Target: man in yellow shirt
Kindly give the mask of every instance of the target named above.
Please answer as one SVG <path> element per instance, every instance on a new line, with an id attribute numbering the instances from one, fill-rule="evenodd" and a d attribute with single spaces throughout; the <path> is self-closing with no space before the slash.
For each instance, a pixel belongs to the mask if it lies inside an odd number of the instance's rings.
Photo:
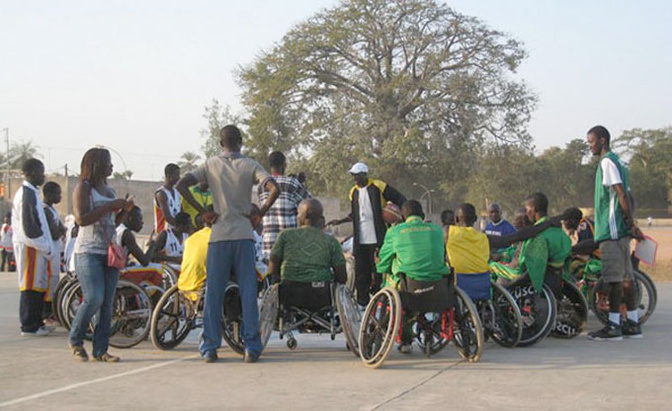
<path id="1" fill-rule="evenodd" d="M 206 209 L 212 206 L 212 194 L 206 181 L 199 184 L 189 187 L 189 190 L 196 201 Z M 182 210 L 190 215 L 193 227 L 202 228 L 198 224 L 201 219 L 197 220 L 198 212 L 196 209 L 183 198 L 181 201 Z"/>

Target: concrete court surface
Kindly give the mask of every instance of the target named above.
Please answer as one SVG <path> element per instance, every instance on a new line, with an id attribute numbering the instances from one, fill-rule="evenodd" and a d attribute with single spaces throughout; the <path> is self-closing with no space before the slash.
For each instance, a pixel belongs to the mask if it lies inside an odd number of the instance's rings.
<path id="1" fill-rule="evenodd" d="M 332 410 L 498 409 L 502 410 L 541 409 L 628 409 L 647 410 L 668 409 L 672 394 L 668 384 L 672 378 L 672 283 L 658 284 L 659 300 L 656 311 L 644 329 L 645 339 L 616 342 L 591 342 L 583 335 L 571 340 L 547 339 L 530 348 L 505 349 L 487 342 L 480 364 L 462 363 L 451 346 L 427 360 L 417 349 L 408 357 L 394 350 L 382 369 L 370 370 L 344 348 L 344 339 L 331 341 L 328 336 L 301 335 L 297 351 L 289 351 L 283 342 L 274 337 L 258 363 L 246 364 L 228 348 L 221 348 L 219 363 L 204 365 L 197 355 L 196 335 L 173 351 L 160 352 L 148 342 L 127 350 L 113 349 L 109 351 L 122 357 L 121 363 L 78 363 L 69 354 L 65 329 L 60 328 L 48 337 L 21 337 L 18 328 L 18 293 L 15 274 L 1 273 L 0 278 L 0 409 L 123 409 L 253 409 Z M 600 326 L 592 316 L 588 328 L 592 331 Z"/>

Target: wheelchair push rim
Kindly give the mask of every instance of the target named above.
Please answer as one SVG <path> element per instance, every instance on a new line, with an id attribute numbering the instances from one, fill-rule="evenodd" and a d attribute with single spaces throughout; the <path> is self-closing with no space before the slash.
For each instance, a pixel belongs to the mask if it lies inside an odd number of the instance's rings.
<path id="1" fill-rule="evenodd" d="M 396 289 L 390 287 L 386 287 L 375 294 L 371 299 L 364 313 L 360 329 L 358 341 L 360 356 L 365 366 L 372 368 L 378 368 L 383 364 L 393 345 L 398 331 L 401 320 L 401 300 L 399 294 Z"/>
<path id="2" fill-rule="evenodd" d="M 360 356 L 358 342 L 358 337 L 362 320 L 362 316 L 359 310 L 355 299 L 352 293 L 346 285 L 338 284 L 335 290 L 335 300 L 342 329 L 348 345 L 353 354 L 358 357 Z"/>
<path id="3" fill-rule="evenodd" d="M 460 355 L 470 362 L 478 362 L 481 357 L 484 338 L 482 325 L 476 308 L 468 295 L 457 286 L 455 287 L 457 300 L 455 309 L 454 329 L 452 342 Z"/>

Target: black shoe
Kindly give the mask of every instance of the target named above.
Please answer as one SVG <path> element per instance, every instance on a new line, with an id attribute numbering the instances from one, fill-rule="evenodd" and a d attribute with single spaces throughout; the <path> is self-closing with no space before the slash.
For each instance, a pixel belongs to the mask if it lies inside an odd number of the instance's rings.
<path id="1" fill-rule="evenodd" d="M 600 341 L 622 341 L 623 337 L 622 329 L 620 325 L 616 325 L 611 322 L 602 329 L 588 334 L 588 338 L 591 340 Z"/>
<path id="2" fill-rule="evenodd" d="M 203 361 L 206 363 L 213 363 L 217 361 L 218 357 L 216 352 L 210 352 L 203 355 Z"/>
<path id="3" fill-rule="evenodd" d="M 261 354 L 253 352 L 246 349 L 244 353 L 244 362 L 247 363 L 252 363 L 257 362 L 258 359 L 260 355 Z"/>
<path id="4" fill-rule="evenodd" d="M 622 333 L 624 337 L 629 338 L 638 339 L 643 338 L 643 336 L 639 322 L 635 322 L 628 319 L 625 322 L 622 327 Z"/>

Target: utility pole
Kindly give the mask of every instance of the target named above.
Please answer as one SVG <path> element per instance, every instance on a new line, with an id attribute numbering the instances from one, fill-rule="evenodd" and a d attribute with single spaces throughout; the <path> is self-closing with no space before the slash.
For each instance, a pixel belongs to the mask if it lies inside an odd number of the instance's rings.
<path id="1" fill-rule="evenodd" d="M 8 200 L 11 198 L 11 194 L 10 179 L 9 175 L 10 171 L 10 163 L 9 156 L 10 158 L 9 147 L 9 128 L 5 128 L 1 131 L 5 131 L 6 143 L 6 164 L 5 187 L 5 199 Z"/>

